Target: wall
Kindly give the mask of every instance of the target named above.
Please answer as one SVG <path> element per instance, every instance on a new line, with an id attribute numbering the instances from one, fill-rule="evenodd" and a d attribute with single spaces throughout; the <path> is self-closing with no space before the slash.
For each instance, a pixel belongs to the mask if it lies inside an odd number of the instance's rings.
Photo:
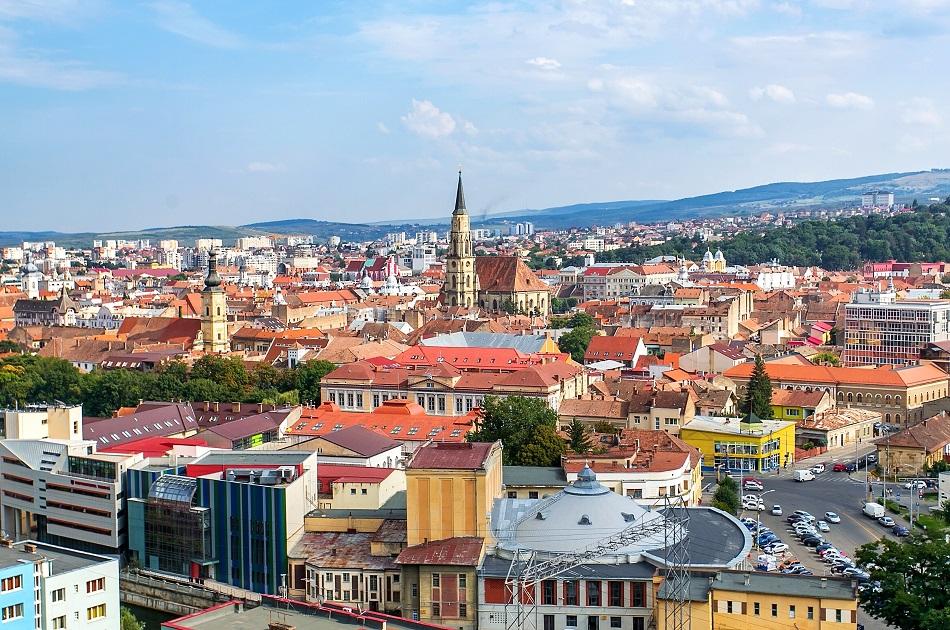
<path id="1" fill-rule="evenodd" d="M 2 623 L 3 630 L 32 630 L 34 626 L 34 565 L 30 563 L 21 564 L 17 563 L 10 566 L 0 568 L 0 579 L 11 577 L 19 575 L 21 579 L 21 588 L 6 592 L 0 592 L 0 609 L 19 604 L 23 606 L 23 616 L 18 619 L 13 619 Z"/>

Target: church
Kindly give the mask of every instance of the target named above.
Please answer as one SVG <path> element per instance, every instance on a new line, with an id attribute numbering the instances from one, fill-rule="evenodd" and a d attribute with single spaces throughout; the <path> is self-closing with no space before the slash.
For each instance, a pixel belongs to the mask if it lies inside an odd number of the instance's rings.
<path id="1" fill-rule="evenodd" d="M 470 219 L 466 207 L 460 171 L 454 211 L 452 215 L 445 269 L 445 280 L 440 297 L 442 304 L 451 307 L 478 307 L 492 313 L 512 312 L 546 317 L 549 313 L 551 289 L 517 256 L 474 256 Z"/>

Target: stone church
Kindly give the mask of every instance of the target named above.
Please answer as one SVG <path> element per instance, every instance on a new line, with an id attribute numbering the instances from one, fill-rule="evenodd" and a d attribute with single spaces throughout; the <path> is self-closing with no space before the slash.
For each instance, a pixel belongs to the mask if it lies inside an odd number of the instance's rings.
<path id="1" fill-rule="evenodd" d="M 551 290 L 518 256 L 474 256 L 470 219 L 466 209 L 462 181 L 459 173 L 455 207 L 452 216 L 445 270 L 445 280 L 440 298 L 444 306 L 477 307 L 492 313 L 510 312 L 548 316 Z"/>

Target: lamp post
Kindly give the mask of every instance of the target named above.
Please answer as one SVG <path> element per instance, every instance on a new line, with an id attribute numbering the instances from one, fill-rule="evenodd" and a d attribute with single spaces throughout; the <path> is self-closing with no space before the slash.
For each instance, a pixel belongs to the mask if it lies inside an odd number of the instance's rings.
<path id="1" fill-rule="evenodd" d="M 760 518 L 761 514 L 761 510 L 756 510 L 757 515 L 756 524 L 756 548 L 759 549 L 761 548 L 758 541 L 759 537 L 758 531 L 761 523 Z M 758 495 L 760 499 L 766 495 L 770 493 L 775 491 L 775 489 L 765 491 Z M 763 505 L 764 507 L 764 500 Z"/>

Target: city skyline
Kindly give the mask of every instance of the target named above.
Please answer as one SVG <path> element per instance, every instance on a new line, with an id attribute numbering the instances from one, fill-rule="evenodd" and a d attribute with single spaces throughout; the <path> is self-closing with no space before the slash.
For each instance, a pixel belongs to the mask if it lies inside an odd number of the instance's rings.
<path id="1" fill-rule="evenodd" d="M 168 0 L 139 4 L 0 0 L 0 112 L 5 123 L 0 144 L 0 201 L 6 229 L 135 229 L 153 225 L 237 224 L 297 217 L 362 222 L 443 216 L 451 201 L 443 184 L 461 163 L 474 191 L 472 213 L 623 199 L 670 199 L 784 180 L 804 181 L 940 167 L 947 88 L 931 79 L 947 61 L 948 3 L 919 0 L 890 3 L 832 0 L 803 3 L 749 1 L 492 4 L 477 3 L 352 6 L 347 4 L 226 7 Z"/>

